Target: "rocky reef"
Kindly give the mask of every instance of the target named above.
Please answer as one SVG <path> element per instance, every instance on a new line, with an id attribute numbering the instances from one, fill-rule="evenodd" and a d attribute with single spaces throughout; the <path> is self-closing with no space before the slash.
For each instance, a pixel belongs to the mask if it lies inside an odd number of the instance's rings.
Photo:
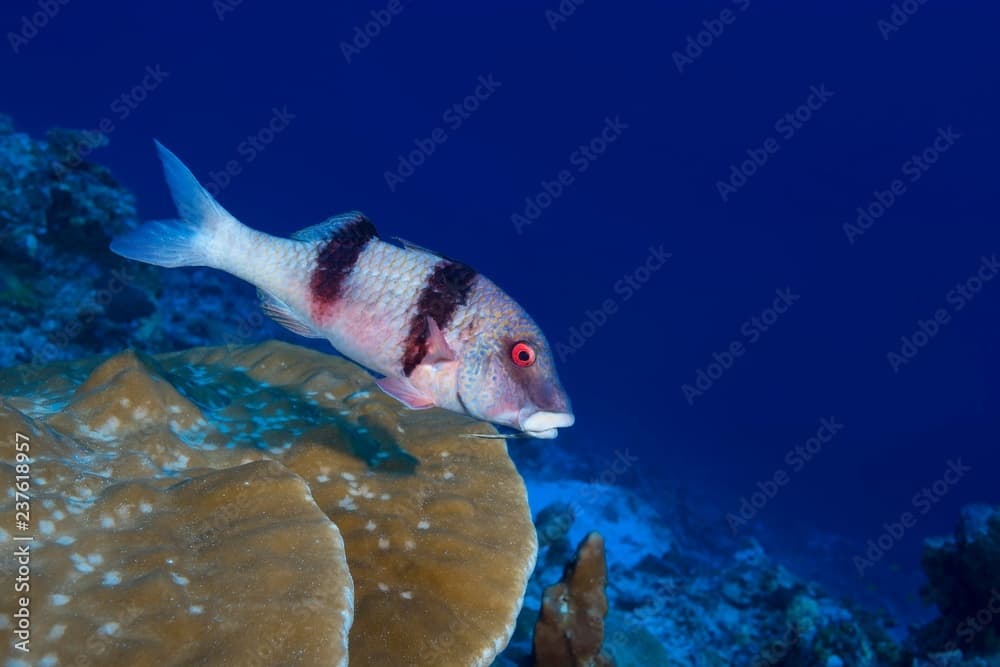
<path id="1" fill-rule="evenodd" d="M 53 128 L 42 141 L 16 131 L 10 118 L 0 115 L 0 360 L 0 367 L 26 363 L 37 365 L 95 354 L 108 354 L 129 347 L 142 351 L 161 352 L 208 344 L 247 343 L 274 338 L 290 340 L 290 336 L 260 313 L 252 287 L 220 272 L 200 269 L 164 270 L 120 259 L 106 250 L 112 237 L 138 225 L 135 198 L 102 166 L 80 158 L 81 148 L 92 144 L 86 133 Z"/>
<path id="2" fill-rule="evenodd" d="M 925 543 L 922 563 L 928 582 L 922 591 L 924 598 L 939 609 L 939 617 L 916 632 L 914 640 L 922 653 L 932 656 L 942 665 L 983 664 L 978 661 L 990 657 L 1000 663 L 1000 507 L 985 505 L 969 505 L 963 509 L 953 537 L 928 539 Z M 964 656 L 977 662 L 962 663 Z"/>
<path id="3" fill-rule="evenodd" d="M 524 487 L 502 441 L 462 439 L 463 434 L 496 432 L 479 422 L 440 410 L 411 412 L 377 390 L 370 375 L 342 359 L 276 342 L 247 347 L 205 348 L 151 357 L 130 350 L 111 357 L 0 371 L 0 430 L 28 444 L 30 463 L 6 460 L 1 473 L 13 480 L 19 469 L 27 478 L 31 515 L 21 532 L 0 531 L 0 540 L 8 550 L 17 536 L 30 535 L 31 655 L 44 661 L 23 664 L 184 665 L 188 664 L 329 665 L 352 665 L 489 665 L 511 636 L 538 545 Z M 19 498 L 10 493 L 0 507 L 0 527 L 16 527 Z M 0 600 L 0 619 L 9 629 L 17 623 L 17 601 L 7 595 Z M 0 566 L 5 582 L 17 576 L 17 563 L 6 559 Z M 25 657 L 7 647 L 11 662 Z"/>

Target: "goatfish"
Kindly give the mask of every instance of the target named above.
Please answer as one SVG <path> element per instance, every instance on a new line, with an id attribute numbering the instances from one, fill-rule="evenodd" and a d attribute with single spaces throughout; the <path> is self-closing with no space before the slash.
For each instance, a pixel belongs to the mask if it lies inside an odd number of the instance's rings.
<path id="1" fill-rule="evenodd" d="M 523 437 L 552 438 L 575 421 L 570 401 L 557 376 L 551 347 L 537 324 L 509 295 L 469 266 L 406 242 L 383 242 L 371 221 L 358 211 L 341 214 L 282 239 L 244 226 L 221 206 L 172 152 L 155 142 L 179 219 L 148 222 L 111 242 L 111 250 L 123 257 L 163 267 L 204 266 L 224 271 L 256 286 L 263 311 L 286 329 L 306 337 L 328 340 L 339 353 L 384 377 L 375 381 L 381 390 L 415 411 L 436 406 L 520 431 Z"/>

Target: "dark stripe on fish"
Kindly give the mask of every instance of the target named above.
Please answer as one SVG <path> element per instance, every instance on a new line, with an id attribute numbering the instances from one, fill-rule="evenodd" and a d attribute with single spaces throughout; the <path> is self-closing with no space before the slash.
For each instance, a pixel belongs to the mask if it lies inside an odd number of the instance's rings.
<path id="1" fill-rule="evenodd" d="M 316 303 L 328 306 L 340 297 L 344 283 L 351 272 L 365 246 L 373 239 L 377 237 L 377 232 L 373 224 L 362 214 L 356 218 L 335 229 L 331 235 L 319 248 L 316 265 L 310 279 L 310 290 Z"/>
<path id="2" fill-rule="evenodd" d="M 458 307 L 466 303 L 477 273 L 474 269 L 463 264 L 451 261 L 445 261 L 437 264 L 428 279 L 418 298 L 416 311 L 411 320 L 409 331 L 404 344 L 404 352 L 402 362 L 404 375 L 409 376 L 425 357 L 428 351 L 428 332 L 427 318 L 432 317 L 442 331 L 449 325 Z"/>

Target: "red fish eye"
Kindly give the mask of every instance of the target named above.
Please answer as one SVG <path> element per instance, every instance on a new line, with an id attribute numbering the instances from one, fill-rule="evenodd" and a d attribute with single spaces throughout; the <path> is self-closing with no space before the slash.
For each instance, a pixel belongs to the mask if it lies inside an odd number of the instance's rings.
<path id="1" fill-rule="evenodd" d="M 524 342 L 518 342 L 513 347 L 511 351 L 511 356 L 514 363 L 520 367 L 528 367 L 535 363 L 536 357 L 535 350 L 528 344 Z"/>

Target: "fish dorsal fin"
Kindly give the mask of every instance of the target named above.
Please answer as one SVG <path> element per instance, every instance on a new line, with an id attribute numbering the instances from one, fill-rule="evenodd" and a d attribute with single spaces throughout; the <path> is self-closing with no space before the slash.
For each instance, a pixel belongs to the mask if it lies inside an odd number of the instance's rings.
<path id="1" fill-rule="evenodd" d="M 451 258 L 438 252 L 431 250 L 427 248 L 408 241 L 397 236 L 398 237 L 391 237 L 400 244 L 404 249 L 412 251 L 424 253 L 436 257 L 450 261 L 456 261 Z"/>
<path id="2" fill-rule="evenodd" d="M 355 211 L 333 216 L 322 222 L 302 229 L 292 234 L 291 239 L 302 241 L 323 241 L 328 239 L 339 229 L 345 228 L 352 224 L 362 224 L 373 225 L 362 212 Z"/>

